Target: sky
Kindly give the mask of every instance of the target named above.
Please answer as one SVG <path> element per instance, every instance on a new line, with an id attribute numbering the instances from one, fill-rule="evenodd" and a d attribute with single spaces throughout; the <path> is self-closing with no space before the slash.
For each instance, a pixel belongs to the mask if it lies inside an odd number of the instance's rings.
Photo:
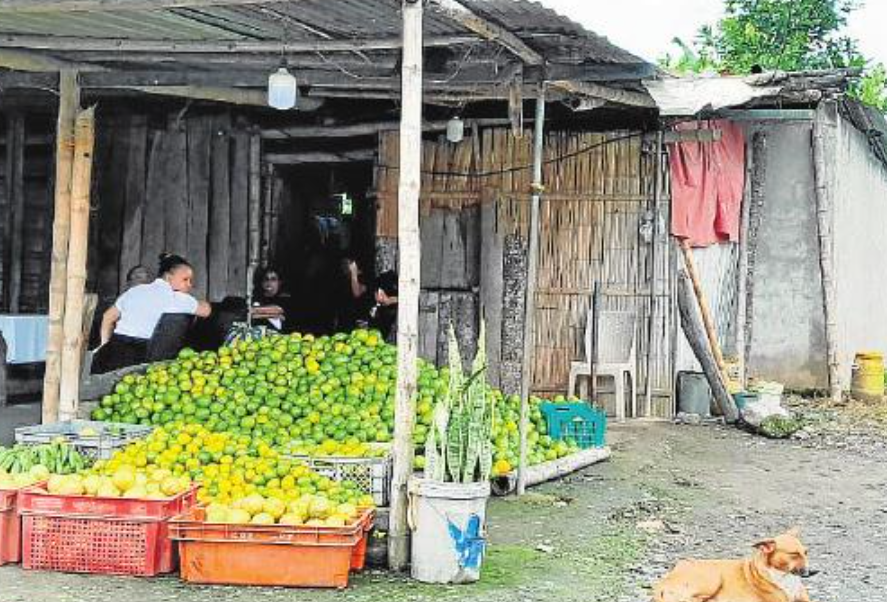
<path id="1" fill-rule="evenodd" d="M 723 0 L 539 0 L 545 5 L 581 24 L 598 34 L 607 37 L 614 43 L 651 62 L 661 57 L 670 50 L 675 53 L 670 41 L 676 36 L 690 42 L 700 26 L 707 23 L 714 23 L 722 14 Z M 883 32 L 887 25 L 887 0 L 864 0 L 865 4 L 851 16 L 847 32 L 859 41 L 861 50 L 865 56 L 887 64 L 887 36 Z"/>

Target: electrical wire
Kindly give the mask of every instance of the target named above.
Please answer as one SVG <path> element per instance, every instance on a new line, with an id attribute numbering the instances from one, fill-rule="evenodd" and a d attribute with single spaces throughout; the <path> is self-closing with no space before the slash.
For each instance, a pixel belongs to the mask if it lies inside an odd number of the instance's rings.
<path id="1" fill-rule="evenodd" d="M 578 156 L 582 155 L 607 145 L 641 137 L 645 134 L 642 131 L 629 134 L 609 139 L 604 141 L 589 145 L 562 155 L 543 160 L 542 164 L 547 165 L 557 163 Z M 461 172 L 426 170 L 421 170 L 422 175 L 431 175 L 457 177 L 485 177 L 508 174 L 533 169 L 533 164 L 528 165 L 512 167 L 499 170 L 495 170 L 476 172 Z M 377 168 L 391 170 L 398 170 L 400 166 L 391 166 L 383 164 L 377 164 Z"/>

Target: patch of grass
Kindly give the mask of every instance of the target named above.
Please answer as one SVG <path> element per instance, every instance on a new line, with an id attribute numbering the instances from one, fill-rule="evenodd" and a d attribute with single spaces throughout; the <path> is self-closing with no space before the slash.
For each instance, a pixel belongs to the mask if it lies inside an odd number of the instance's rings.
<path id="1" fill-rule="evenodd" d="M 521 546 L 501 546 L 493 546 L 489 549 L 484 563 L 480 585 L 485 588 L 493 589 L 502 587 L 509 588 L 516 586 L 529 574 L 536 572 L 545 565 L 545 555 L 535 550 Z"/>

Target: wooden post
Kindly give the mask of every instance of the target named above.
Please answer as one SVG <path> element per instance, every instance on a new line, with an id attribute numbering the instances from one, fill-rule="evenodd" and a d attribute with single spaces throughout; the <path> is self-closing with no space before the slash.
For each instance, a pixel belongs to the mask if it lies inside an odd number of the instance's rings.
<path id="1" fill-rule="evenodd" d="M 528 450 L 529 400 L 532 390 L 532 383 L 535 360 L 535 300 L 538 265 L 539 230 L 539 219 L 542 189 L 542 165 L 544 145 L 545 87 L 544 82 L 539 85 L 536 101 L 536 110 L 534 128 L 533 161 L 533 175 L 529 231 L 528 262 L 524 318 L 523 364 L 521 389 L 520 440 L 520 451 L 517 494 L 524 495 L 527 486 Z"/>
<path id="2" fill-rule="evenodd" d="M 62 421 L 75 419 L 79 402 L 80 368 L 82 359 L 83 325 L 87 271 L 88 237 L 92 165 L 95 140 L 95 118 L 94 107 L 81 112 L 77 118 L 75 128 L 75 142 L 71 192 L 70 230 L 64 323 L 63 321 L 64 340 L 62 352 L 59 406 L 59 417 Z"/>
<path id="3" fill-rule="evenodd" d="M 752 186 L 752 173 L 754 161 L 754 143 L 752 138 L 747 139 L 745 150 L 745 162 L 746 162 L 744 191 L 741 208 L 740 227 L 738 248 L 736 302 L 736 333 L 735 337 L 739 368 L 738 368 L 740 384 L 744 388 L 746 384 L 746 354 L 747 304 L 749 253 L 749 235 L 751 207 L 753 201 Z"/>
<path id="4" fill-rule="evenodd" d="M 819 258 L 823 296 L 824 322 L 826 352 L 830 397 L 833 402 L 842 401 L 842 386 L 840 378 L 840 368 L 837 348 L 836 293 L 834 266 L 832 226 L 833 218 L 830 183 L 826 163 L 826 154 L 823 127 L 825 118 L 824 109 L 820 105 L 813 123 L 812 132 L 812 156 L 814 171 L 817 226 L 819 245 Z"/>
<path id="5" fill-rule="evenodd" d="M 265 163 L 262 167 L 262 190 L 261 194 L 262 198 L 261 214 L 262 222 L 260 262 L 266 266 L 271 263 L 272 249 L 272 235 L 271 231 L 272 227 L 273 203 L 274 197 L 273 192 L 275 172 L 274 165 Z"/>
<path id="6" fill-rule="evenodd" d="M 67 276 L 68 247 L 70 232 L 70 215 L 72 171 L 74 152 L 74 125 L 80 102 L 80 94 L 77 82 L 77 72 L 64 70 L 60 74 L 60 95 L 56 142 L 56 167 L 52 254 L 50 284 L 47 351 L 43 398 L 42 417 L 43 424 L 58 421 L 61 368 L 61 353 L 63 341 L 63 326 Z"/>
<path id="7" fill-rule="evenodd" d="M 249 158 L 249 182 L 248 186 L 249 204 L 249 246 L 248 255 L 250 264 L 255 268 L 259 265 L 261 250 L 261 240 L 262 218 L 261 208 L 262 202 L 262 192 L 261 185 L 262 181 L 261 166 L 261 140 L 258 132 L 250 135 Z M 249 282 L 248 288 L 252 288 L 252 282 Z"/>
<path id="8" fill-rule="evenodd" d="M 691 281 L 696 299 L 698 303 L 706 334 L 715 362 L 726 383 L 726 366 L 717 337 L 715 326 L 701 284 L 692 255 L 692 251 L 686 239 L 681 239 L 680 244 L 684 259 L 686 269 Z"/>
<path id="9" fill-rule="evenodd" d="M 413 470 L 413 437 L 415 395 L 417 388 L 418 329 L 421 255 L 419 221 L 419 197 L 421 181 L 422 92 L 423 4 L 415 0 L 402 0 L 403 28 L 402 86 L 398 212 L 399 272 L 399 285 L 397 325 L 398 369 L 395 405 L 394 462 L 391 488 L 391 518 L 388 553 L 389 567 L 396 572 L 407 569 L 410 556 L 410 533 L 407 520 L 408 508 L 407 485 Z"/>

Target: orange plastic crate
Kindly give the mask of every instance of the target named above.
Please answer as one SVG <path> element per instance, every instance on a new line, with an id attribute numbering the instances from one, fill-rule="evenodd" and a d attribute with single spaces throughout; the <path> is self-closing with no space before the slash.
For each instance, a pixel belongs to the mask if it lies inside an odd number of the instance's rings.
<path id="1" fill-rule="evenodd" d="M 196 501 L 196 487 L 175 497 L 162 500 L 145 500 L 53 495 L 40 488 L 22 490 L 17 504 L 22 518 L 22 564 L 25 569 L 52 570 L 67 572 L 148 576 L 175 571 L 174 547 L 169 537 L 169 521 L 171 517 L 193 506 Z"/>
<path id="2" fill-rule="evenodd" d="M 341 588 L 347 587 L 351 568 L 362 568 L 364 563 L 366 538 L 374 517 L 373 510 L 368 510 L 352 525 L 341 528 L 273 525 L 237 525 L 206 523 L 204 509 L 196 508 L 170 521 L 170 538 L 178 541 L 181 578 L 187 582 L 209 584 Z"/>
<path id="3" fill-rule="evenodd" d="M 0 566 L 11 563 L 18 563 L 21 559 L 21 521 L 17 513 L 17 490 L 0 490 Z"/>

